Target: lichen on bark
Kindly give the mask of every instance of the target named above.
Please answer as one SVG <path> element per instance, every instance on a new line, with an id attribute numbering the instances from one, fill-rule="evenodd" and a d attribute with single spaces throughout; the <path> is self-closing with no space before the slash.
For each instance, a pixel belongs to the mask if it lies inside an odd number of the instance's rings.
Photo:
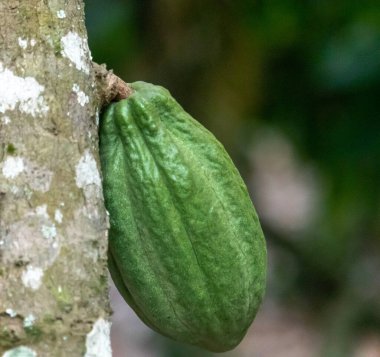
<path id="1" fill-rule="evenodd" d="M 83 356 L 86 352 L 86 339 L 99 319 L 107 321 L 109 314 L 106 260 L 107 238 L 107 221 L 103 201 L 98 158 L 97 115 L 101 106 L 84 23 L 84 1 L 74 0 L 2 0 L 0 4 L 0 104 L 0 355 L 20 346 L 35 352 L 39 356 Z"/>

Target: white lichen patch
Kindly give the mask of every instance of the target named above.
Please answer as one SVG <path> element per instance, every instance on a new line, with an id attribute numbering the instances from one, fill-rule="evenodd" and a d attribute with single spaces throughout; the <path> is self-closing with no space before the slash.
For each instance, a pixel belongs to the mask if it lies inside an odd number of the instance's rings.
<path id="1" fill-rule="evenodd" d="M 54 224 L 50 224 L 52 225 L 42 225 L 41 230 L 43 237 L 47 239 L 52 239 L 56 237 L 57 233 L 56 228 Z"/>
<path id="2" fill-rule="evenodd" d="M 76 183 L 79 188 L 83 188 L 88 185 L 94 184 L 100 187 L 101 183 L 100 176 L 95 159 L 89 151 L 90 150 L 86 150 L 84 154 L 80 159 L 78 164 L 76 166 Z"/>
<path id="3" fill-rule="evenodd" d="M 9 308 L 8 308 L 5 310 L 6 314 L 7 314 L 12 318 L 17 316 L 17 314 L 13 309 Z"/>
<path id="4" fill-rule="evenodd" d="M 2 63 L 0 61 L 0 83 L 7 83 L 4 85 L 0 86 L 0 113 L 15 110 L 17 107 L 22 113 L 29 114 L 34 117 L 46 114 L 49 108 L 46 104 L 42 94 L 44 91 L 44 86 L 38 83 L 36 79 L 32 77 L 24 77 L 17 76 L 11 71 L 3 67 Z"/>
<path id="5" fill-rule="evenodd" d="M 2 123 L 5 125 L 9 124 L 11 122 L 11 118 L 10 120 L 9 116 L 3 116 L 1 119 Z"/>
<path id="6" fill-rule="evenodd" d="M 50 189 L 51 182 L 53 177 L 53 172 L 43 167 L 38 166 L 37 164 L 18 156 L 10 156 L 5 159 L 3 163 L 0 163 L 1 170 L 4 177 L 8 179 L 13 179 L 17 177 L 22 174 L 22 181 L 25 181 L 30 188 L 35 191 L 46 192 Z M 16 192 L 12 192 L 16 194 L 19 189 L 15 185 Z"/>
<path id="7" fill-rule="evenodd" d="M 9 225 L 3 237 L 4 244 L 7 248 L 2 251 L 2 262 L 6 265 L 12 265 L 20 261 L 29 262 L 21 277 L 25 286 L 32 287 L 37 287 L 44 271 L 52 265 L 59 255 L 61 247 L 59 232 L 45 210 L 44 204 L 34 209 L 29 211 L 17 221 Z"/>
<path id="8" fill-rule="evenodd" d="M 20 346 L 7 351 L 1 356 L 4 357 L 37 357 L 37 353 L 33 350 L 27 347 L 23 346 Z"/>
<path id="9" fill-rule="evenodd" d="M 59 10 L 58 12 L 57 10 L 57 14 L 56 12 L 58 18 L 61 19 L 62 19 L 66 18 L 66 14 L 64 10 Z"/>
<path id="10" fill-rule="evenodd" d="M 4 161 L 2 169 L 2 173 L 5 178 L 12 179 L 16 177 L 24 171 L 24 162 L 23 158 L 19 157 L 9 157 Z"/>
<path id="11" fill-rule="evenodd" d="M 47 205 L 45 204 L 38 206 L 35 208 L 36 214 L 40 216 L 45 218 L 49 218 L 49 216 L 47 212 Z"/>
<path id="12" fill-rule="evenodd" d="M 54 218 L 56 222 L 60 224 L 61 222 L 62 224 L 63 216 L 62 212 L 58 209 L 56 209 L 55 212 Z"/>
<path id="13" fill-rule="evenodd" d="M 15 185 L 11 185 L 10 187 L 10 191 L 13 195 L 17 196 L 22 193 L 22 189 L 19 187 Z"/>
<path id="14" fill-rule="evenodd" d="M 80 88 L 78 84 L 74 84 L 72 88 L 73 92 L 76 93 L 78 102 L 81 106 L 83 106 L 88 103 L 89 103 L 89 98 L 84 92 L 80 90 Z"/>
<path id="15" fill-rule="evenodd" d="M 99 109 L 96 110 L 96 114 L 95 121 L 97 126 L 99 126 L 100 118 Z"/>
<path id="16" fill-rule="evenodd" d="M 28 45 L 28 40 L 26 39 L 24 39 L 20 37 L 18 37 L 18 43 L 19 45 L 22 49 L 26 49 Z"/>
<path id="17" fill-rule="evenodd" d="M 27 49 L 28 45 L 30 44 L 31 47 L 34 47 L 36 43 L 36 40 L 34 39 L 30 39 L 30 41 L 27 39 L 23 39 L 25 38 L 18 37 L 18 43 L 21 49 L 22 48 L 23 50 Z"/>
<path id="18" fill-rule="evenodd" d="M 62 36 L 61 42 L 62 48 L 63 48 L 61 52 L 63 56 L 67 58 L 74 64 L 77 69 L 89 74 L 89 62 L 91 58 L 90 52 L 88 46 L 87 40 L 82 38 L 75 32 L 70 32 L 63 37 Z"/>
<path id="19" fill-rule="evenodd" d="M 24 328 L 29 328 L 33 326 L 36 320 L 36 317 L 32 314 L 27 315 L 24 319 L 23 324 Z"/>
<path id="20" fill-rule="evenodd" d="M 112 353 L 110 339 L 110 333 L 111 323 L 101 318 L 99 318 L 95 323 L 91 331 L 87 334 L 86 341 L 86 352 L 84 357 L 111 357 Z"/>
<path id="21" fill-rule="evenodd" d="M 29 265 L 25 268 L 27 269 L 23 271 L 21 278 L 24 285 L 24 286 L 33 290 L 36 290 L 40 287 L 42 282 L 42 278 L 44 274 L 42 269 L 40 267 L 36 267 Z"/>

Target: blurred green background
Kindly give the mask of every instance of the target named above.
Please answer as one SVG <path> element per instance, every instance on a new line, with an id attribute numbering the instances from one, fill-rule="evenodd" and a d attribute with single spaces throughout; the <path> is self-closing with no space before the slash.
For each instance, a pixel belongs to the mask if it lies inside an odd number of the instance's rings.
<path id="1" fill-rule="evenodd" d="M 165 86 L 185 109 L 212 131 L 227 149 L 244 177 L 262 222 L 268 245 L 269 265 L 268 287 L 265 302 L 247 336 L 237 350 L 223 354 L 229 356 L 276 357 L 339 356 L 380 357 L 380 43 L 380 5 L 378 1 L 242 0 L 87 0 L 86 17 L 90 47 L 95 62 L 104 63 L 127 82 L 142 80 Z M 115 291 L 111 290 L 115 315 L 112 333 L 114 356 L 212 356 L 199 350 L 177 344 L 155 334 L 141 324 L 120 300 Z"/>

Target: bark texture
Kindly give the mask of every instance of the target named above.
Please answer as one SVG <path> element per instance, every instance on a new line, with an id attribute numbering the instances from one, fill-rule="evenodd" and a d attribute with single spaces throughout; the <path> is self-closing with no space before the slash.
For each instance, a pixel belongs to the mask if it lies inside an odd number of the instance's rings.
<path id="1" fill-rule="evenodd" d="M 110 356 L 109 335 L 109 314 L 106 260 L 107 238 L 107 223 L 102 194 L 98 155 L 97 121 L 100 104 L 95 74 L 92 64 L 84 22 L 84 1 L 74 0 L 1 0 L 0 5 L 0 257 L 0 356 Z"/>

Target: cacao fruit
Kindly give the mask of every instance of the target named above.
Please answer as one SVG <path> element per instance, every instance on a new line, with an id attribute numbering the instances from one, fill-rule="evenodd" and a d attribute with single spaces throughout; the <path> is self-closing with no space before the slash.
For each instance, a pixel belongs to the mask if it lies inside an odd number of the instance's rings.
<path id="1" fill-rule="evenodd" d="M 110 105 L 103 114 L 100 125 L 100 153 L 105 203 L 110 219 L 109 242 L 109 271 L 119 291 L 143 322 L 160 333 L 179 341 L 199 346 L 212 351 L 220 352 L 234 348 L 242 339 L 255 316 L 264 294 L 266 271 L 266 248 L 260 224 L 244 183 L 224 148 L 210 132 L 183 110 L 165 88 L 142 82 L 137 82 L 130 85 L 134 92 L 129 98 Z"/>

